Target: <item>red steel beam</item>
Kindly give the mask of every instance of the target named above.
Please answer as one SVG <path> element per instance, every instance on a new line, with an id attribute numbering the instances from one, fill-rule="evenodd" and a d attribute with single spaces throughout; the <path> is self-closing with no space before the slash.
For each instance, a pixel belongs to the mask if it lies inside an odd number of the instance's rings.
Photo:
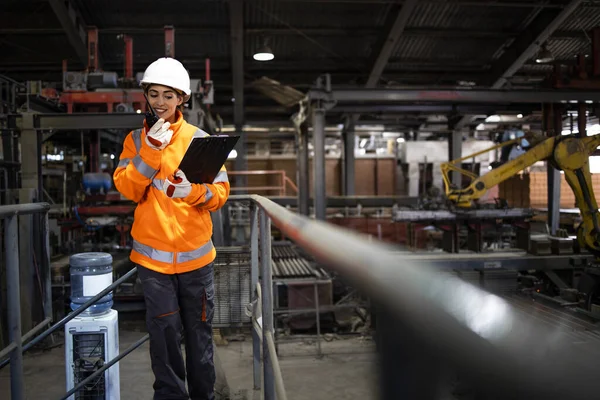
<path id="1" fill-rule="evenodd" d="M 124 35 L 125 51 L 125 61 L 124 74 L 126 79 L 133 79 L 133 40 L 129 35 Z"/>
<path id="2" fill-rule="evenodd" d="M 104 215 L 128 215 L 134 212 L 135 208 L 135 205 L 109 205 L 105 206 L 82 206 L 77 208 L 79 215 L 93 216 Z"/>
<path id="3" fill-rule="evenodd" d="M 168 57 L 174 58 L 175 54 L 174 45 L 175 47 L 175 38 L 174 27 L 172 26 L 166 26 L 164 27 L 165 37 L 165 56 Z"/>
<path id="4" fill-rule="evenodd" d="M 97 71 L 99 69 L 98 56 L 98 29 L 92 25 L 90 28 L 89 26 L 87 31 L 88 41 L 88 71 L 91 72 Z"/>

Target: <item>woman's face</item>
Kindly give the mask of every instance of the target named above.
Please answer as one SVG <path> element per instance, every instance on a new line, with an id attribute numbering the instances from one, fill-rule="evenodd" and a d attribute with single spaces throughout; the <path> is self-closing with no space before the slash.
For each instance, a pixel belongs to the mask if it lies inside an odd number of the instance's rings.
<path id="1" fill-rule="evenodd" d="M 175 115 L 177 107 L 183 103 L 183 97 L 170 87 L 159 85 L 151 85 L 148 90 L 148 97 L 150 104 L 154 109 L 160 118 L 171 123 L 175 123 Z"/>

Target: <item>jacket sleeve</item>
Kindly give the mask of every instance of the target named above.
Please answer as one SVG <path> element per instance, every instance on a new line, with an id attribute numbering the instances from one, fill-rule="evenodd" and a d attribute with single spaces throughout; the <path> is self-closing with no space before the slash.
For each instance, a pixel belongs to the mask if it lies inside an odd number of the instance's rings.
<path id="1" fill-rule="evenodd" d="M 130 133 L 126 138 L 123 145 L 123 150 L 120 156 L 118 165 L 113 175 L 113 178 L 116 189 L 125 197 L 137 203 L 141 200 L 147 188 L 158 171 L 161 161 L 161 151 L 152 149 L 145 144 L 141 130 L 137 130 Z"/>
<path id="2" fill-rule="evenodd" d="M 202 210 L 212 211 L 216 211 L 223 207 L 229 197 L 230 191 L 230 184 L 225 166 L 223 166 L 215 178 L 212 184 L 192 184 L 192 190 L 185 200 L 189 204 L 197 207 Z"/>

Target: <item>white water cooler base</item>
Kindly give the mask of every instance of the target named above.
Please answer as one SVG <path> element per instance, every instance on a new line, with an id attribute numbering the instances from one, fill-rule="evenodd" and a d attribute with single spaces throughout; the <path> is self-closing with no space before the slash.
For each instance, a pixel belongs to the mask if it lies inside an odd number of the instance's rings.
<path id="1" fill-rule="evenodd" d="M 114 358 L 119 354 L 118 312 L 111 309 L 108 313 L 96 316 L 79 316 L 68 322 L 65 327 L 65 357 L 67 392 L 80 382 Z M 116 363 L 101 375 L 87 384 L 75 394 L 69 397 L 69 400 L 81 399 L 108 400 L 120 400 L 119 363 Z"/>

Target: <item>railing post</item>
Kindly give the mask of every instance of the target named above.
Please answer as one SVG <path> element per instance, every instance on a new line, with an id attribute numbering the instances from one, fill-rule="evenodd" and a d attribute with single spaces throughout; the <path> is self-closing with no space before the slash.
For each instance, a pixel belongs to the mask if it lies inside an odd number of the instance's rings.
<path id="1" fill-rule="evenodd" d="M 45 294 L 44 303 L 44 312 L 45 318 L 53 318 L 52 301 L 52 288 L 51 279 L 50 256 L 49 233 L 49 229 L 48 212 L 44 212 L 41 217 L 42 223 L 42 246 L 41 265 L 44 272 L 43 273 L 45 278 L 44 285 Z"/>
<path id="2" fill-rule="evenodd" d="M 17 216 L 16 214 L 5 219 L 6 270 L 7 288 L 9 336 L 9 341 L 17 346 L 11 353 L 10 357 L 11 373 L 11 398 L 14 400 L 19 400 L 24 398 L 23 385 L 23 364 L 21 330 L 20 280 L 19 277 L 19 249 Z"/>
<path id="3" fill-rule="evenodd" d="M 319 297 L 318 286 L 318 281 L 314 280 L 314 298 L 316 318 L 317 337 L 317 341 L 318 357 L 322 357 L 321 340 L 320 317 Z"/>
<path id="4" fill-rule="evenodd" d="M 254 291 L 258 282 L 259 264 L 258 241 L 259 227 L 258 206 L 251 202 L 250 215 L 250 244 L 251 266 L 251 291 Z M 252 329 L 253 357 L 253 373 L 254 389 L 256 390 L 260 389 L 261 385 L 260 358 L 260 341 L 258 332 L 254 329 Z M 258 307 L 263 306 L 259 304 Z"/>
<path id="5" fill-rule="evenodd" d="M 269 354 L 268 337 L 268 332 L 273 333 L 273 316 L 272 293 L 271 249 L 271 224 L 270 219 L 262 209 L 260 212 L 260 237 L 261 259 L 261 274 L 262 308 L 263 348 L 263 363 L 264 385 L 264 400 L 275 400 L 275 390 L 273 368 L 272 362 Z"/>

